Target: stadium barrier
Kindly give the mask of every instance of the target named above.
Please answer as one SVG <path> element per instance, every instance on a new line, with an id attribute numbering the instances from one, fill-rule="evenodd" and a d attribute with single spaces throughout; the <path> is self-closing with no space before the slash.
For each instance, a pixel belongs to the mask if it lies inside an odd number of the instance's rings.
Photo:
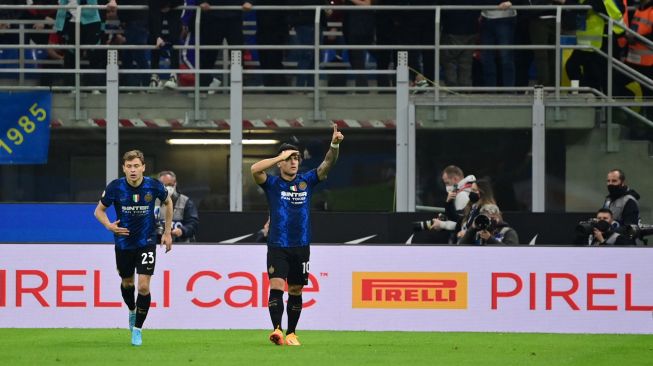
<path id="1" fill-rule="evenodd" d="M 93 216 L 96 203 L 74 204 L 0 204 L 0 243 L 113 243 L 113 235 L 99 224 Z M 391 243 L 418 244 L 442 244 L 448 242 L 448 233 L 432 231 L 413 231 L 414 222 L 432 219 L 435 213 L 373 213 L 321 212 L 312 212 L 312 235 L 314 243 L 381 244 Z M 521 244 L 569 245 L 574 239 L 575 227 L 578 222 L 593 217 L 595 213 L 540 213 L 506 212 L 503 218 L 519 232 Z M 199 242 L 227 244 L 232 243 L 246 243 L 254 241 L 257 233 L 267 218 L 267 212 L 255 212 L 200 211 L 200 225 L 197 238 Z M 115 211 L 111 209 L 107 211 L 111 220 L 115 220 Z M 71 218 L 75 219 L 71 227 Z"/>
<path id="2" fill-rule="evenodd" d="M 650 334 L 653 297 L 649 284 L 653 280 L 652 251 L 640 248 L 545 248 L 423 247 L 313 246 L 311 250 L 310 280 L 303 294 L 304 308 L 299 329 L 347 330 L 466 331 L 491 332 L 614 333 Z M 33 328 L 111 328 L 127 326 L 127 311 L 121 300 L 112 247 L 108 245 L 8 245 L 0 247 L 0 327 Z M 145 327 L 165 329 L 260 329 L 269 327 L 267 297 L 269 284 L 265 267 L 265 247 L 248 245 L 202 246 L 176 246 L 170 254 L 158 251 L 156 272 L 152 284 L 153 307 Z"/>

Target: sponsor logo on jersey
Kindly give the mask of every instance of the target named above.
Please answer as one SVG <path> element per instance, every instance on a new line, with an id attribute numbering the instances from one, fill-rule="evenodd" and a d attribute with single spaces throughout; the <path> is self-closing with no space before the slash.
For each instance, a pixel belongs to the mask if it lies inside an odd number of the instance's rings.
<path id="1" fill-rule="evenodd" d="M 353 272 L 352 277 L 352 308 L 417 309 L 466 309 L 468 293 L 467 272 Z"/>

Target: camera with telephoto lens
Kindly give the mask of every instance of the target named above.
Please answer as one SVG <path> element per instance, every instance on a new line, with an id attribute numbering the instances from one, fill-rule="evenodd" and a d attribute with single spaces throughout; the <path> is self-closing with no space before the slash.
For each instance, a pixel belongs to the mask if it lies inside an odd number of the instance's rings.
<path id="1" fill-rule="evenodd" d="M 474 226 L 478 231 L 482 231 L 485 230 L 489 232 L 493 232 L 495 229 L 495 225 L 494 221 L 491 220 L 489 216 L 482 214 L 478 214 L 474 220 Z"/>
<path id="2" fill-rule="evenodd" d="M 430 219 L 432 220 L 428 220 L 418 221 L 412 222 L 413 230 L 417 232 L 420 231 L 430 230 L 433 226 L 434 222 L 434 220 Z M 449 219 L 443 214 L 439 214 L 437 218 L 438 220 L 442 221 L 446 221 Z"/>
<path id="3" fill-rule="evenodd" d="M 608 232 L 611 228 L 611 224 L 604 220 L 597 220 L 596 218 L 592 218 L 587 220 L 579 222 L 576 227 L 576 232 L 580 235 L 589 235 L 593 234 L 593 229 L 596 229 L 603 233 Z"/>
<path id="4" fill-rule="evenodd" d="M 624 227 L 623 233 L 631 239 L 634 240 L 639 239 L 645 242 L 644 237 L 646 236 L 653 235 L 653 225 L 645 224 L 640 224 L 638 225 L 628 225 Z"/>

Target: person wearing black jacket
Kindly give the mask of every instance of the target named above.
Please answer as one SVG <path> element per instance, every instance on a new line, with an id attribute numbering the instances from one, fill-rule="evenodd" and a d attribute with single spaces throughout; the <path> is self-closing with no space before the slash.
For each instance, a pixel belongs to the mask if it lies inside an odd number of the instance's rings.
<path id="1" fill-rule="evenodd" d="M 556 41 L 556 10 L 540 10 L 538 11 L 532 11 L 524 12 L 528 20 L 528 32 L 530 36 L 530 43 L 536 45 L 555 45 Z M 555 50 L 533 50 L 537 79 L 537 84 L 545 86 L 555 86 Z M 528 0 L 530 5 L 560 5 L 564 4 L 565 0 Z"/>
<path id="2" fill-rule="evenodd" d="M 175 243 L 183 242 L 187 243 L 196 241 L 196 235 L 199 224 L 199 217 L 197 208 L 192 200 L 187 196 L 177 191 L 177 182 L 175 173 L 171 171 L 163 171 L 158 174 L 159 181 L 163 183 L 173 203 L 173 211 L 171 235 Z M 155 214 L 159 227 L 163 228 L 163 224 L 165 220 L 164 210 L 155 210 Z"/>
<path id="3" fill-rule="evenodd" d="M 612 212 L 609 209 L 603 208 L 597 211 L 595 222 L 592 229 L 592 233 L 589 237 L 588 241 L 590 246 L 607 245 L 635 245 L 635 241 L 615 230 L 613 216 Z"/>
<path id="4" fill-rule="evenodd" d="M 435 71 L 434 53 L 435 39 L 435 10 L 406 10 L 399 12 L 397 32 L 399 32 L 400 44 L 405 45 L 415 45 L 424 46 L 425 50 L 408 50 L 408 65 L 410 69 L 410 79 L 419 86 L 423 85 L 425 86 L 434 79 Z M 398 5 L 427 6 L 438 5 L 440 0 L 395 0 L 394 2 Z"/>
<path id="5" fill-rule="evenodd" d="M 314 45 L 315 26 L 314 21 L 315 15 L 315 11 L 311 10 L 297 10 L 288 12 L 288 20 L 289 24 L 295 31 L 298 45 Z M 300 70 L 310 70 L 314 68 L 314 52 L 310 49 L 297 50 L 295 54 L 297 58 L 297 68 Z M 311 87 L 315 84 L 313 75 L 307 74 L 302 74 L 297 76 L 296 81 L 296 86 L 301 87 Z M 306 6 L 313 5 L 325 5 L 329 3 L 325 0 L 288 0 L 288 5 Z M 320 20 L 325 20 L 326 18 L 324 14 L 321 14 Z M 321 42 L 321 30 L 319 30 L 320 34 L 318 38 Z"/>
<path id="6" fill-rule="evenodd" d="M 286 45 L 289 33 L 288 25 L 287 12 L 280 10 L 256 10 L 256 41 L 258 45 Z M 258 52 L 260 64 L 260 68 L 264 70 L 280 70 L 284 69 L 283 62 L 284 51 L 279 49 L 274 49 L 266 50 L 260 49 Z M 262 74 L 263 85 L 268 86 L 287 86 L 285 75 L 281 74 Z M 285 5 L 286 1 L 276 0 L 258 0 L 256 5 L 265 6 L 278 6 Z"/>
<path id="7" fill-rule="evenodd" d="M 480 10 L 444 10 L 441 16 L 442 36 L 441 44 L 446 45 L 475 45 L 478 39 Z M 441 56 L 444 73 L 445 82 L 447 86 L 456 86 L 467 87 L 472 86 L 473 49 L 459 50 L 441 50 Z M 479 5 L 478 0 L 443 0 L 443 5 Z"/>
<path id="8" fill-rule="evenodd" d="M 225 38 L 229 45 L 242 45 L 244 42 L 242 12 L 243 11 L 249 11 L 253 8 L 254 0 L 199 0 L 202 13 L 200 23 L 200 45 L 221 45 Z M 201 69 L 213 69 L 217 58 L 218 50 L 202 50 L 200 54 L 200 65 Z M 200 86 L 209 86 L 213 79 L 212 74 L 200 74 Z M 240 6 L 242 11 L 237 10 L 209 10 L 210 6 Z"/>
<path id="9" fill-rule="evenodd" d="M 620 226 L 638 225 L 640 221 L 640 216 L 639 203 L 640 195 L 634 190 L 629 188 L 626 184 L 626 177 L 624 172 L 620 169 L 614 169 L 608 172 L 606 181 L 609 194 L 606 197 L 602 208 L 610 210 L 613 216 L 614 221 L 618 222 Z"/>

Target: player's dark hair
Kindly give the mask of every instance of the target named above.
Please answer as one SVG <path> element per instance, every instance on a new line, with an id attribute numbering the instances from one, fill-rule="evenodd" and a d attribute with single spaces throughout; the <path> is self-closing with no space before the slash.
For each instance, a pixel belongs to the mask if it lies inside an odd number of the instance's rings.
<path id="1" fill-rule="evenodd" d="M 139 150 L 132 150 L 125 153 L 124 154 L 122 159 L 123 161 L 123 166 L 125 162 L 138 158 L 139 159 L 140 159 L 142 164 L 145 165 L 145 161 L 144 154 Z"/>
<path id="2" fill-rule="evenodd" d="M 282 143 L 278 150 L 277 155 L 281 154 L 283 151 L 290 150 L 294 150 L 299 151 L 299 152 L 300 157 L 303 157 L 300 149 L 295 145 L 288 143 Z"/>

